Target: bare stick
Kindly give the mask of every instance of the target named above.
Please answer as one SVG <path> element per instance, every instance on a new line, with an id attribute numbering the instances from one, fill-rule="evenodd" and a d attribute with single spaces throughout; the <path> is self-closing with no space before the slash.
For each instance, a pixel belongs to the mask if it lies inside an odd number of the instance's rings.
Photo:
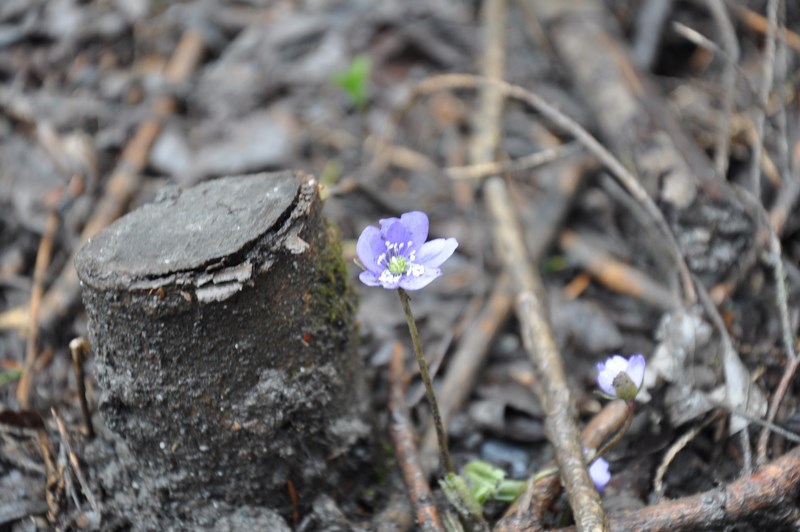
<path id="1" fill-rule="evenodd" d="M 710 424 L 721 419 L 724 415 L 724 411 L 719 410 L 705 420 L 685 433 L 673 443 L 669 447 L 656 471 L 653 484 L 655 494 L 658 499 L 662 499 L 664 495 L 664 490 L 663 479 L 667 472 L 670 465 L 678 454 L 682 450 Z"/>
<path id="2" fill-rule="evenodd" d="M 789 318 L 788 305 L 788 299 L 780 241 L 770 227 L 770 242 L 771 258 L 776 284 L 776 301 L 779 311 L 783 342 L 788 362 L 781 380 L 772 397 L 767 416 L 768 423 L 774 421 L 781 403 L 797 371 L 800 360 L 795 352 L 794 347 L 793 333 Z M 759 437 L 757 449 L 757 463 L 762 464 L 766 462 L 769 431 L 765 426 Z"/>
<path id="3" fill-rule="evenodd" d="M 81 241 L 84 242 L 95 235 L 102 229 L 124 213 L 134 194 L 140 189 L 142 182 L 141 172 L 147 164 L 151 147 L 161 131 L 164 119 L 175 111 L 177 104 L 173 97 L 165 96 L 153 103 L 153 116 L 141 123 L 125 147 L 114 170 L 105 185 L 104 194 L 95 207 L 93 215 L 87 222 L 81 234 Z M 45 326 L 50 325 L 63 316 L 78 298 L 80 291 L 79 281 L 74 267 L 75 251 L 58 278 L 43 299 L 43 311 L 39 321 Z M 204 48 L 203 39 L 199 32 L 194 30 L 186 30 L 166 67 L 165 78 L 168 82 L 177 83 L 187 79 L 199 64 Z"/>
<path id="4" fill-rule="evenodd" d="M 561 157 L 577 153 L 580 147 L 577 143 L 569 142 L 539 151 L 532 154 L 508 161 L 496 161 L 480 163 L 464 166 L 450 167 L 443 170 L 452 179 L 481 179 L 493 175 L 497 175 L 509 172 L 517 172 L 534 168 L 556 160 Z"/>
<path id="5" fill-rule="evenodd" d="M 545 425 L 548 436 L 553 446 L 562 481 L 568 495 L 579 530 L 602 530 L 604 525 L 604 514 L 599 502 L 599 496 L 587 471 L 575 418 L 571 392 L 567 384 L 562 360 L 551 331 L 546 310 L 541 302 L 544 293 L 538 274 L 530 265 L 522 238 L 522 233 L 504 182 L 499 177 L 492 177 L 487 182 L 484 189 L 487 206 L 493 220 L 495 246 L 515 286 L 519 287 L 520 293 L 517 299 L 516 308 L 525 347 L 535 369 L 537 380 L 541 385 L 536 390 L 545 412 Z"/>
<path id="6" fill-rule="evenodd" d="M 66 450 L 71 468 L 79 482 L 81 490 L 95 513 L 99 514 L 100 509 L 96 500 L 90 489 L 88 484 L 84 476 L 77 456 L 72 449 L 69 437 L 63 422 L 56 412 L 55 408 L 51 408 L 51 413 L 56 423 L 61 438 L 62 444 Z"/>
<path id="7" fill-rule="evenodd" d="M 634 297 L 664 311 L 675 310 L 676 302 L 669 291 L 663 286 L 635 268 L 614 258 L 584 237 L 579 234 L 569 230 L 563 230 L 559 238 L 559 245 L 569 258 L 590 273 L 604 285 L 614 291 Z"/>
<path id="8" fill-rule="evenodd" d="M 527 519 L 526 525 L 537 524 L 532 528 L 537 531 L 541 526 L 541 522 L 547 509 L 551 507 L 550 502 L 557 498 L 561 490 L 561 486 L 557 475 L 547 475 L 531 478 L 525 491 L 506 511 L 503 518 L 497 525 L 494 532 L 508 532 L 520 530 L 516 527 L 516 518 Z M 618 433 L 625 424 L 630 416 L 629 408 L 625 401 L 616 400 L 606 404 L 603 409 L 590 420 L 581 432 L 581 443 L 583 448 L 593 450 L 601 447 Z"/>
<path id="9" fill-rule="evenodd" d="M 759 92 L 758 105 L 755 110 L 754 120 L 756 128 L 756 137 L 754 141 L 750 172 L 751 184 L 751 190 L 754 196 L 760 201 L 761 196 L 760 171 L 761 154 L 763 147 L 764 126 L 766 110 L 773 79 L 775 60 L 778 0 L 769 0 L 767 7 L 767 15 L 768 25 L 766 37 L 766 44 L 762 69 L 762 78 Z"/>
<path id="10" fill-rule="evenodd" d="M 16 393 L 17 401 L 22 408 L 28 408 L 30 401 L 30 393 L 35 371 L 35 364 L 38 353 L 38 336 L 39 330 L 38 319 L 44 291 L 45 277 L 51 260 L 54 238 L 60 224 L 60 220 L 55 209 L 51 209 L 46 218 L 45 229 L 38 249 L 34 268 L 33 283 L 29 305 L 26 355 L 21 376 L 18 385 Z"/>
<path id="11" fill-rule="evenodd" d="M 725 179 L 728 166 L 730 135 L 730 123 L 733 109 L 737 75 L 737 67 L 740 52 L 734 28 L 724 4 L 723 0 L 705 0 L 720 31 L 721 40 L 727 56 L 723 58 L 724 69 L 721 78 L 723 92 L 721 113 L 716 140 L 714 161 L 716 173 L 719 179 Z"/>
<path id="12" fill-rule="evenodd" d="M 501 81 L 496 81 L 466 74 L 446 74 L 432 77 L 419 83 L 414 90 L 415 96 L 443 90 L 451 90 L 459 88 L 474 88 L 489 84 L 507 96 L 521 100 L 535 109 L 557 126 L 570 133 L 594 155 L 611 173 L 631 195 L 635 199 L 640 203 L 659 229 L 666 240 L 679 273 L 686 303 L 690 304 L 696 301 L 696 293 L 693 286 L 691 274 L 673 234 L 666 220 L 656 204 L 632 173 L 610 152 L 595 138 L 579 124 L 548 103 L 536 94 L 521 87 Z"/>
<path id="13" fill-rule="evenodd" d="M 745 476 L 726 486 L 683 498 L 665 501 L 649 506 L 620 518 L 610 520 L 608 529 L 617 532 L 638 532 L 644 530 L 651 532 L 677 532 L 701 530 L 719 530 L 731 525 L 738 525 L 750 521 L 762 529 L 769 524 L 780 530 L 782 526 L 795 528 L 800 518 L 796 505 L 796 500 L 800 478 L 800 449 L 795 449 L 756 471 L 751 475 Z M 559 530 L 563 532 L 575 530 L 571 527 Z M 521 527 L 527 523 L 520 522 Z"/>
<path id="14" fill-rule="evenodd" d="M 773 422 L 785 394 L 798 367 L 798 357 L 795 352 L 794 347 L 793 333 L 789 317 L 788 298 L 781 246 L 780 241 L 770 222 L 769 217 L 760 201 L 740 187 L 734 187 L 734 190 L 760 225 L 769 235 L 769 261 L 773 270 L 775 285 L 775 300 L 778 310 L 782 333 L 783 346 L 788 360 L 782 379 L 772 398 L 766 418 L 769 423 Z M 769 429 L 765 426 L 760 434 L 757 447 L 757 464 L 764 464 L 767 459 L 766 455 L 769 435 Z"/>
<path id="15" fill-rule="evenodd" d="M 751 382 L 750 375 L 733 346 L 733 343 L 718 310 L 714 304 L 704 286 L 698 281 L 698 288 L 699 300 L 710 319 L 719 332 L 721 344 L 726 394 L 726 400 L 735 409 L 741 409 L 747 412 L 758 411 L 765 402 L 763 395 L 755 384 Z M 747 427 L 748 419 L 742 416 L 732 416 L 731 421 L 732 431 L 741 430 L 742 448 L 745 460 L 744 468 L 748 475 L 751 471 L 749 433 Z"/>
<path id="16" fill-rule="evenodd" d="M 419 527 L 425 531 L 443 531 L 444 528 L 425 476 L 420 467 L 417 454 L 413 430 L 410 425 L 409 410 L 405 400 L 405 377 L 403 369 L 403 350 L 401 344 L 397 343 L 394 348 L 389 369 L 390 392 L 389 407 L 391 418 L 390 432 L 395 446 L 395 451 L 398 461 L 408 492 L 409 498 L 415 510 Z"/>
<path id="17" fill-rule="evenodd" d="M 791 169 L 785 177 L 779 194 L 769 213 L 769 221 L 774 232 L 778 235 L 782 234 L 786 222 L 795 204 L 800 193 L 800 139 L 794 142 L 792 153 Z"/>
<path id="18" fill-rule="evenodd" d="M 89 351 L 89 345 L 85 338 L 80 337 L 72 340 L 69 345 L 71 353 L 81 411 L 84 423 L 85 434 L 90 438 L 95 438 L 95 433 L 92 422 L 86 394 L 85 378 L 83 365 Z"/>
<path id="19" fill-rule="evenodd" d="M 737 15 L 742 22 L 751 29 L 762 34 L 767 34 L 769 30 L 769 21 L 762 15 L 742 6 L 737 6 L 736 11 Z M 780 34 L 782 39 L 792 48 L 797 51 L 800 51 L 800 35 L 792 31 L 785 27 L 783 27 Z"/>

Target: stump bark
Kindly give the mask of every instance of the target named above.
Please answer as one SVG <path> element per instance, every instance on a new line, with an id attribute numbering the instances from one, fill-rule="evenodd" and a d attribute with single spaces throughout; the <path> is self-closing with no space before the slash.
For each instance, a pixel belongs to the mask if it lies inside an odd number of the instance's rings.
<path id="1" fill-rule="evenodd" d="M 307 176 L 282 172 L 223 178 L 181 192 L 176 190 L 121 218 L 88 242 L 76 257 L 94 352 L 100 411 L 107 426 L 126 442 L 137 463 L 139 482 L 147 482 L 160 497 L 154 504 L 180 513 L 184 502 L 214 499 L 228 503 L 265 505 L 287 515 L 292 509 L 287 483 L 309 504 L 316 494 L 345 486 L 350 470 L 356 466 L 352 451 L 368 434 L 366 398 L 359 360 L 354 345 L 354 295 L 348 288 L 337 235 L 323 218 L 314 180 Z"/>

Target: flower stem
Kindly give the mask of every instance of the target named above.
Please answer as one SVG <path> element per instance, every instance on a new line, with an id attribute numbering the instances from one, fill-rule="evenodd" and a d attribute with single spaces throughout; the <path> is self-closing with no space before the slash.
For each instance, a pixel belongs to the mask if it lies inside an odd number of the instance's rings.
<path id="1" fill-rule="evenodd" d="M 423 353 L 418 332 L 411 309 L 408 295 L 404 289 L 398 287 L 398 292 L 406 317 L 416 357 L 419 367 L 421 377 L 425 387 L 427 397 L 431 410 L 438 441 L 444 465 L 446 469 L 449 473 L 455 473 L 452 463 L 448 448 L 447 437 L 438 406 L 429 372 L 427 363 Z"/>

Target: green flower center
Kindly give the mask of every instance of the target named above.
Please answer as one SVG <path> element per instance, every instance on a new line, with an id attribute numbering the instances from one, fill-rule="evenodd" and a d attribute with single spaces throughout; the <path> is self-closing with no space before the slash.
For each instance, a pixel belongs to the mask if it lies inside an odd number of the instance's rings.
<path id="1" fill-rule="evenodd" d="M 405 257 L 399 256 L 392 256 L 387 265 L 387 269 L 394 275 L 400 275 L 406 272 L 409 266 L 407 261 Z"/>

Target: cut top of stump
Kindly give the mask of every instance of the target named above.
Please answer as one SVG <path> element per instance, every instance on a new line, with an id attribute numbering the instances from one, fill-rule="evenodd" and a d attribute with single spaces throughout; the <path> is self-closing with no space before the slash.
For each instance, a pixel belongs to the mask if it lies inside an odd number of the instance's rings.
<path id="1" fill-rule="evenodd" d="M 301 180 L 295 173 L 284 172 L 228 177 L 206 182 L 187 190 L 164 194 L 156 200 L 120 218 L 86 243 L 76 258 L 76 267 L 83 282 L 96 289 L 153 288 L 176 281 L 182 274 L 188 274 L 196 285 L 198 275 L 231 265 L 231 256 L 243 258 L 251 244 L 263 238 L 265 234 L 280 229 L 300 193 Z"/>

